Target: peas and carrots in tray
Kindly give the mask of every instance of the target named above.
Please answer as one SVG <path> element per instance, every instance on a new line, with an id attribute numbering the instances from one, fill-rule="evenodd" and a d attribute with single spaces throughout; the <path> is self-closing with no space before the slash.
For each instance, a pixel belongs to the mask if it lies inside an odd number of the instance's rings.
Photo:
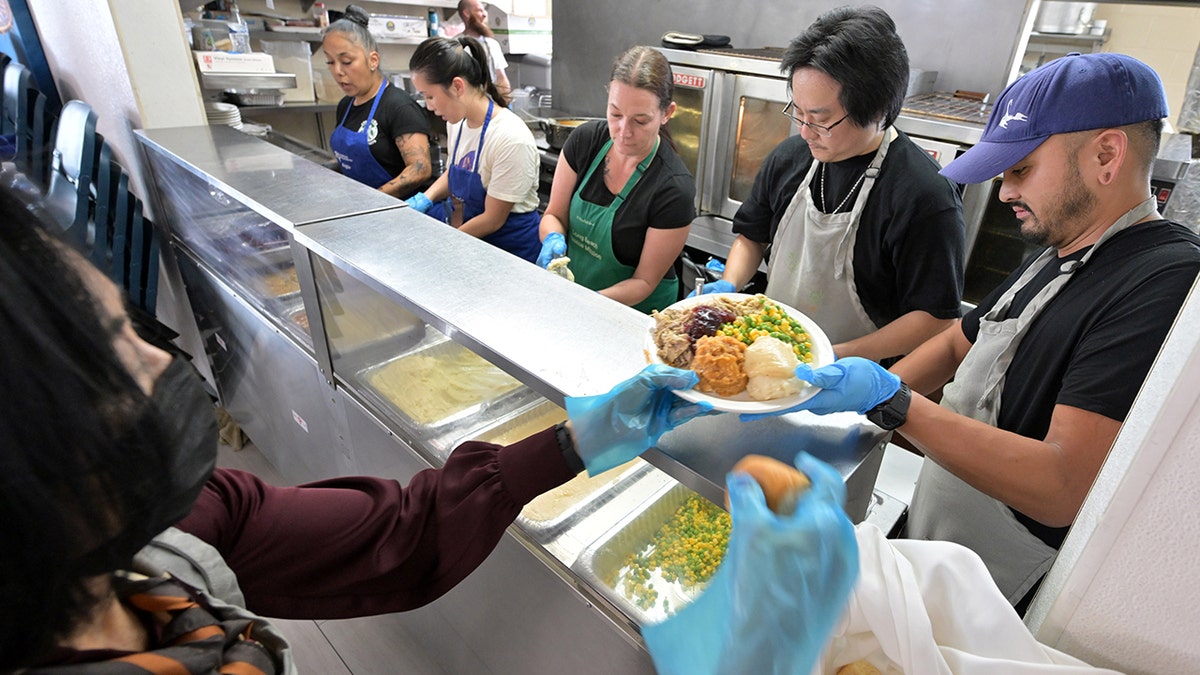
<path id="1" fill-rule="evenodd" d="M 623 589 L 627 596 L 641 609 L 647 610 L 656 604 L 661 594 L 654 586 L 655 577 L 669 584 L 677 583 L 684 591 L 692 591 L 706 583 L 717 570 L 727 548 L 731 525 L 729 514 L 698 495 L 691 495 L 655 534 L 650 544 L 629 556 L 614 586 Z M 663 609 L 670 614 L 669 598 L 663 598 Z"/>

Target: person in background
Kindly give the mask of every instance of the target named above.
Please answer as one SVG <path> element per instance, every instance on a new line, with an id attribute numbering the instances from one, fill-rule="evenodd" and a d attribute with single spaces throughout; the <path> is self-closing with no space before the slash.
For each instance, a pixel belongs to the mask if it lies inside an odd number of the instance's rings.
<path id="1" fill-rule="evenodd" d="M 638 46 L 616 57 L 611 73 L 607 101 L 607 120 L 585 123 L 568 135 L 555 170 L 550 197 L 541 225 L 542 248 L 537 263 L 544 268 L 555 258 L 567 255 L 576 282 L 617 301 L 647 313 L 667 306 L 679 300 L 678 264 L 694 215 L 695 183 L 672 145 L 666 125 L 675 111 L 672 70 L 664 55 L 652 48 Z"/>
<path id="2" fill-rule="evenodd" d="M 510 109 L 492 81 L 483 45 L 472 37 L 434 38 L 422 41 L 409 61 L 412 83 L 423 96 L 428 109 L 447 121 L 450 168 L 427 189 L 407 200 L 411 207 L 440 219 L 469 234 L 534 263 L 540 250 L 538 235 L 539 220 L 537 187 L 540 162 L 534 138 L 526 124 Z"/>
<path id="3" fill-rule="evenodd" d="M 399 198 L 408 198 L 431 183 L 433 179 L 429 145 L 429 125 L 424 111 L 408 93 L 390 84 L 380 68 L 380 57 L 375 40 L 367 29 L 369 17 L 362 8 L 350 4 L 341 18 L 330 25 L 323 33 L 322 47 L 330 72 L 346 96 L 339 102 L 336 112 L 339 122 L 330 139 L 330 145 L 344 174 L 364 184 Z"/>
<path id="4" fill-rule="evenodd" d="M 704 292 L 733 292 L 745 287 L 769 252 L 766 294 L 810 316 L 828 335 L 838 356 L 861 356 L 877 361 L 903 355 L 954 322 L 959 316 L 965 264 L 965 235 L 957 186 L 938 174 L 939 165 L 894 125 L 907 89 L 909 70 L 907 53 L 890 16 L 880 8 L 841 7 L 825 13 L 789 44 L 780 69 L 788 74 L 791 100 L 782 112 L 796 122 L 800 133 L 781 142 L 762 164 L 749 195 L 735 215 L 733 229 L 736 234 L 721 280 L 704 286 Z"/>
<path id="5" fill-rule="evenodd" d="M 799 408 L 819 413 L 854 410 L 903 435 L 927 455 L 909 509 L 907 537 L 958 542 L 979 553 L 1007 600 L 1023 611 L 1053 561 L 1200 270 L 1200 236 L 1158 215 L 1150 180 L 1168 107 L 1160 79 L 1150 67 L 1124 54 L 1068 54 L 1021 77 L 1002 92 L 979 142 L 942 171 L 956 183 L 984 182 L 1002 173 L 1000 200 L 1011 205 L 1025 240 L 1047 247 L 1031 256 L 963 319 L 914 350 L 888 371 L 865 359 L 845 358 L 815 371 L 801 365 L 796 375 L 823 389 Z M 945 385 L 940 406 L 923 396 Z"/>
<path id="6" fill-rule="evenodd" d="M 217 431 L 213 406 L 191 364 L 147 343 L 134 331 L 123 307 L 121 291 L 101 273 L 42 229 L 52 222 L 7 186 L 0 186 L 0 274 L 5 290 L 0 296 L 2 399 L 0 482 L 0 673 L 296 672 L 285 639 L 261 614 L 286 618 L 339 618 L 400 611 L 426 605 L 455 586 L 488 556 L 526 502 L 587 469 L 594 474 L 635 458 L 667 431 L 706 409 L 683 403 L 671 390 L 694 385 L 695 373 L 653 365 L 603 395 L 566 398 L 569 420 L 509 446 L 467 441 L 451 454 L 442 468 L 418 472 L 406 486 L 379 477 L 342 477 L 295 487 L 274 487 L 245 472 L 216 469 Z"/>
<path id="7" fill-rule="evenodd" d="M 464 28 L 462 35 L 475 38 L 485 45 L 487 50 L 489 67 L 498 90 L 503 96 L 509 96 L 511 87 L 506 71 L 508 64 L 500 44 L 494 37 L 493 31 L 487 24 L 487 11 L 484 3 L 479 0 L 460 0 L 457 6 L 457 12 L 463 22 Z"/>

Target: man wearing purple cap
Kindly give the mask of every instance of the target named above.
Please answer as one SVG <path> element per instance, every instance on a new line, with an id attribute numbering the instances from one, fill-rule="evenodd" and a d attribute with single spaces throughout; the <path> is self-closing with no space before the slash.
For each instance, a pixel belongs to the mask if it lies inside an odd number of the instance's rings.
<path id="1" fill-rule="evenodd" d="M 980 142 L 942 171 L 955 182 L 981 182 L 1002 174 L 1001 200 L 1011 205 L 1024 237 L 1048 248 L 1031 257 L 960 322 L 917 348 L 888 372 L 868 360 L 848 358 L 813 372 L 803 365 L 796 374 L 824 389 L 802 407 L 818 413 L 856 410 L 884 428 L 897 429 L 927 454 L 910 509 L 907 533 L 909 537 L 955 541 L 976 550 L 1011 603 L 1023 609 L 1050 566 L 1200 269 L 1200 237 L 1157 214 L 1149 183 L 1167 108 L 1160 78 L 1147 65 L 1121 54 L 1102 53 L 1061 57 L 1016 81 L 1001 94 Z M 922 396 L 946 385 L 940 406 Z"/>

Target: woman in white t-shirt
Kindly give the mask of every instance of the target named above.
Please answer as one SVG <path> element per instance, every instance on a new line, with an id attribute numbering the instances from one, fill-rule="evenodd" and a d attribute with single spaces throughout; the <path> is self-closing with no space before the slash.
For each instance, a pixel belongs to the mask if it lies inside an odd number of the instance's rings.
<path id="1" fill-rule="evenodd" d="M 419 46 L 410 61 L 412 83 L 423 96 L 428 109 L 446 120 L 450 163 L 447 171 L 427 190 L 407 200 L 410 206 L 534 263 L 540 250 L 537 185 L 540 162 L 533 135 L 523 121 L 507 108 L 489 73 L 486 48 L 472 37 L 430 38 Z M 434 207 L 440 201 L 444 206 Z"/>

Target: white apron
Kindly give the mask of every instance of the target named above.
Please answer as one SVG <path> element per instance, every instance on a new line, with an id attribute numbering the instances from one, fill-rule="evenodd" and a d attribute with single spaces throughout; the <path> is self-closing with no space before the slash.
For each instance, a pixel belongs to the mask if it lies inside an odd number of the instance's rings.
<path id="1" fill-rule="evenodd" d="M 915 539 L 944 540 L 966 545 L 980 555 L 1001 591 L 1014 606 L 1050 568 L 1057 551 L 1044 543 L 1020 523 L 1005 504 L 980 492 L 927 458 L 919 475 L 909 512 L 908 536 Z M 981 318 L 977 338 L 957 370 L 953 381 L 945 386 L 941 405 L 954 412 L 996 426 L 1006 371 L 1032 322 L 1104 242 L 1120 231 L 1155 213 L 1155 200 L 1151 197 L 1132 209 L 1106 231 L 1080 260 L 1063 263 L 1060 273 L 1037 294 L 1017 317 L 1003 319 L 1015 295 L 1046 265 L 1056 264 L 1057 251 L 1052 248 L 1047 249 L 998 300 L 992 309 Z"/>
<path id="2" fill-rule="evenodd" d="M 766 295 L 799 310 L 818 324 L 834 345 L 869 334 L 878 329 L 866 313 L 856 291 L 852 258 L 859 220 L 892 140 L 896 135 L 895 129 L 888 129 L 876 154 L 866 171 L 861 189 L 851 210 L 843 213 L 824 214 L 812 203 L 810 186 L 820 164 L 814 160 L 807 175 L 798 188 L 782 218 L 772 244 Z"/>

